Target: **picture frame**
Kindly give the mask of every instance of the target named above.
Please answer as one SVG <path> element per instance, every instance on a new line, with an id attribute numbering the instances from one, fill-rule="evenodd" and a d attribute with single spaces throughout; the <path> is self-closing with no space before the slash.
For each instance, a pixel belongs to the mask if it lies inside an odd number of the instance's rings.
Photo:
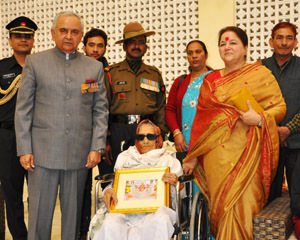
<path id="1" fill-rule="evenodd" d="M 166 173 L 170 173 L 170 167 L 157 167 L 155 168 L 148 168 L 126 169 L 117 170 L 115 173 L 114 186 L 114 190 L 116 193 L 118 200 L 118 202 L 116 206 L 112 200 L 110 213 L 136 214 L 137 213 L 149 213 L 154 212 L 163 205 L 170 207 L 170 187 L 169 183 L 162 182 L 162 176 Z"/>

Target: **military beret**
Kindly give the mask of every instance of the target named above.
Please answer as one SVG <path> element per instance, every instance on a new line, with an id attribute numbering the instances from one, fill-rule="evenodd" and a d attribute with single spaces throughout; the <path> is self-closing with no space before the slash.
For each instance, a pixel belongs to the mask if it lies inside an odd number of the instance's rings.
<path id="1" fill-rule="evenodd" d="M 10 33 L 17 33 L 32 34 L 36 31 L 38 27 L 37 26 L 32 20 L 24 16 L 20 16 L 11 21 L 10 23 L 6 25 L 6 29 L 9 30 Z"/>

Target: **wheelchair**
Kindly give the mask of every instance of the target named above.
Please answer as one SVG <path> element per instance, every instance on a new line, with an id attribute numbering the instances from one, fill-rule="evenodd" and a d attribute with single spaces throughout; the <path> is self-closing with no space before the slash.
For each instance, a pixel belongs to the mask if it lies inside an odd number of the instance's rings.
<path id="1" fill-rule="evenodd" d="M 176 222 L 174 225 L 174 231 L 172 239 L 175 240 L 211 240 L 210 228 L 208 218 L 208 205 L 207 201 L 205 197 L 200 191 L 196 192 L 193 197 L 193 183 L 194 175 L 184 176 L 179 177 L 178 182 L 176 188 L 176 194 L 175 198 L 176 204 Z M 101 183 L 108 183 L 114 181 L 114 173 L 101 176 L 95 176 L 96 183 L 95 200 L 95 212 L 99 209 L 100 203 Z M 186 196 L 182 200 L 179 188 L 180 184 L 184 184 L 186 191 Z"/>

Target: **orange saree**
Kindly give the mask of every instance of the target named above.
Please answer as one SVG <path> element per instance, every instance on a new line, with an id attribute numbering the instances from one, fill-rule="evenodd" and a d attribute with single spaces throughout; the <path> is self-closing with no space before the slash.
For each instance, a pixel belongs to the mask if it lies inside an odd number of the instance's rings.
<path id="1" fill-rule="evenodd" d="M 184 162 L 198 156 L 199 162 L 195 171 L 196 182 L 209 201 L 209 212 L 211 228 L 213 234 L 217 240 L 244 239 L 252 239 L 252 217 L 262 209 L 267 202 L 271 183 L 275 175 L 278 162 L 279 144 L 277 125 L 284 117 L 286 112 L 286 106 L 279 87 L 276 80 L 269 70 L 260 64 L 256 63 L 246 65 L 240 69 L 221 77 L 220 72 L 216 71 L 206 76 L 201 87 L 196 114 L 192 128 L 189 152 Z M 262 126 L 248 126 L 241 120 L 230 98 L 241 90 L 245 85 L 251 94 L 264 110 L 261 114 L 262 120 Z"/>

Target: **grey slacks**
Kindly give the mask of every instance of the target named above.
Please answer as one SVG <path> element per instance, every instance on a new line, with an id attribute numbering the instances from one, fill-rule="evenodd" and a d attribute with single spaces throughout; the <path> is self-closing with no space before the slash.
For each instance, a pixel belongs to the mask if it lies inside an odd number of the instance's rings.
<path id="1" fill-rule="evenodd" d="M 49 169 L 36 166 L 33 172 L 28 173 L 29 206 L 29 208 L 28 240 L 51 240 L 51 234 L 53 215 L 58 191 L 59 189 L 59 194 L 61 213 L 61 240 L 73 240 L 77 239 L 80 225 L 81 210 L 82 206 L 84 187 L 89 169 L 69 170 L 63 170 Z"/>

